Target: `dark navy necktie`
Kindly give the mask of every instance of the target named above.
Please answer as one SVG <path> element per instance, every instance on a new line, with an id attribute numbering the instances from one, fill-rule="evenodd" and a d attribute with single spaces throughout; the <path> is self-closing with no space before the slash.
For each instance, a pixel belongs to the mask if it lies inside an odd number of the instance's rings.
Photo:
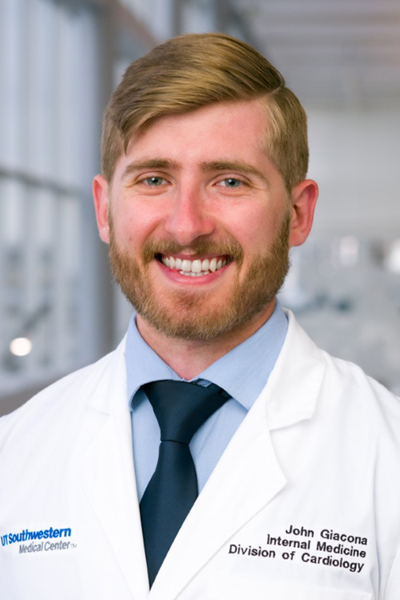
<path id="1" fill-rule="evenodd" d="M 147 384 L 142 387 L 152 406 L 161 430 L 161 439 L 156 469 L 145 491 L 140 504 L 140 508 L 150 587 L 175 537 L 198 495 L 197 477 L 189 446 L 192 437 L 202 424 L 230 397 L 224 390 L 213 384 L 207 387 L 185 382 L 166 380 Z"/>

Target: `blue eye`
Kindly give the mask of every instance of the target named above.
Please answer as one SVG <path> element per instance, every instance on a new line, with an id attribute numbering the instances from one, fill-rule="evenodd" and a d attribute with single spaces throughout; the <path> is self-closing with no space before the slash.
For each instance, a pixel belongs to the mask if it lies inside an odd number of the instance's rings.
<path id="1" fill-rule="evenodd" d="M 242 181 L 235 178 L 230 177 L 230 178 L 223 179 L 221 183 L 224 187 L 233 189 L 236 188 L 240 187 L 242 185 Z"/>
<path id="2" fill-rule="evenodd" d="M 157 187 L 162 185 L 165 183 L 165 179 L 164 179 L 161 177 L 156 176 L 152 176 L 143 180 L 146 185 Z"/>

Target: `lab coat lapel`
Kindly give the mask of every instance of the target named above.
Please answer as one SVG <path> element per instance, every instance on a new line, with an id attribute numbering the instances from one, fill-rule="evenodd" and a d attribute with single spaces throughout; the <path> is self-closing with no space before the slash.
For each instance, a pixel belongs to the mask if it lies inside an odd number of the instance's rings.
<path id="1" fill-rule="evenodd" d="M 88 402 L 89 408 L 92 412 L 90 419 L 91 423 L 97 422 L 91 437 L 91 441 L 82 457 L 80 476 L 86 493 L 132 591 L 132 597 L 136 600 L 142 600 L 147 597 L 149 589 L 136 489 L 132 451 L 130 414 L 126 394 L 126 379 L 122 346 L 118 348 L 109 369 Z"/>
<path id="2" fill-rule="evenodd" d="M 156 600 L 169 600 L 176 597 L 185 586 L 212 557 L 240 528 L 269 503 L 284 486 L 286 481 L 273 450 L 267 424 L 267 413 L 265 403 L 265 394 L 262 394 L 233 438 L 193 507 L 176 538 L 159 572 L 151 590 L 149 598 Z"/>

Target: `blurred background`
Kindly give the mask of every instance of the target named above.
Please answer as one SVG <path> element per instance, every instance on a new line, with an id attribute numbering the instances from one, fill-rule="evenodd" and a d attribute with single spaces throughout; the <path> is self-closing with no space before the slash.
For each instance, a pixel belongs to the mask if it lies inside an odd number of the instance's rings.
<path id="1" fill-rule="evenodd" d="M 126 66 L 164 39 L 185 32 L 222 31 L 246 40 L 263 53 L 281 71 L 308 111 L 311 158 L 309 175 L 320 184 L 320 198 L 313 234 L 305 246 L 292 252 L 292 269 L 280 299 L 283 305 L 291 308 L 316 342 L 333 354 L 357 362 L 373 376 L 400 395 L 400 0 L 0 0 L 0 415 L 11 411 L 48 383 L 110 351 L 123 336 L 131 310 L 111 280 L 105 247 L 98 241 L 91 198 L 91 179 L 99 170 L 99 146 L 102 111 Z"/>

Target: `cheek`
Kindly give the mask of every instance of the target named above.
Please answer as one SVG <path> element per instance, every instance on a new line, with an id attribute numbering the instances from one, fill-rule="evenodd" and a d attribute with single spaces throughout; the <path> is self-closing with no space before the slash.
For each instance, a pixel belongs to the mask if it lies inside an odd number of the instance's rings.
<path id="1" fill-rule="evenodd" d="M 274 233 L 274 226 L 273 217 L 266 218 L 264 214 L 261 213 L 254 216 L 250 215 L 244 216 L 242 220 L 237 223 L 236 227 L 232 227 L 231 231 L 234 237 L 248 254 L 257 254 L 265 248 L 268 242 L 268 240 L 272 238 Z"/>
<path id="2" fill-rule="evenodd" d="M 121 247 L 128 246 L 130 247 L 142 245 L 154 231 L 154 221 L 150 215 L 146 214 L 144 210 L 140 210 L 136 208 L 135 210 L 118 210 L 114 216 L 114 228 L 116 240 Z"/>

